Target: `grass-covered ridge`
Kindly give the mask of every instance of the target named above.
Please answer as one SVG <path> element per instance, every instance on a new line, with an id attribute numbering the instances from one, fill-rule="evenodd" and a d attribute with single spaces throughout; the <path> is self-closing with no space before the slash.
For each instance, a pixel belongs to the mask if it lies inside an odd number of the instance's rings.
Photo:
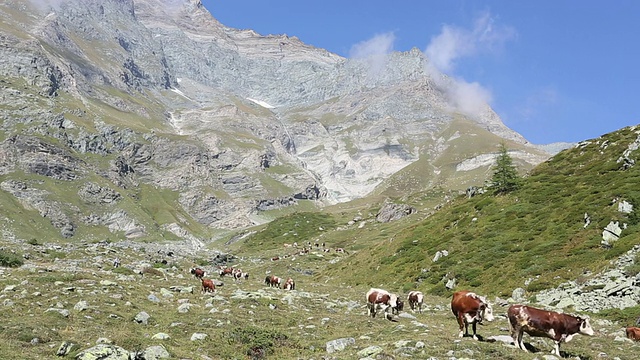
<path id="1" fill-rule="evenodd" d="M 533 291 L 550 287 L 568 279 L 574 279 L 587 270 L 595 271 L 607 266 L 610 261 L 640 242 L 636 214 L 627 215 L 618 211 L 618 202 L 625 201 L 632 203 L 637 209 L 640 190 L 637 186 L 640 170 L 636 165 L 626 169 L 620 159 L 623 153 L 638 137 L 634 128 L 627 128 L 562 152 L 533 170 L 525 179 L 521 189 L 504 196 L 498 196 L 488 193 L 468 199 L 462 196 L 429 218 L 403 229 L 395 238 L 394 246 L 378 245 L 385 248 L 371 276 L 393 273 L 396 281 L 408 282 L 433 293 L 444 293 L 443 279 L 456 278 L 460 287 L 469 287 L 507 296 L 513 288 L 524 286 L 524 280 L 531 279 L 526 289 Z M 600 244 L 602 231 L 613 220 L 628 225 L 612 249 L 605 249 Z M 447 250 L 450 254 L 434 263 L 432 259 L 438 250 Z M 628 157 L 635 161 L 639 155 L 632 151 Z M 592 222 L 585 228 L 585 213 Z"/>

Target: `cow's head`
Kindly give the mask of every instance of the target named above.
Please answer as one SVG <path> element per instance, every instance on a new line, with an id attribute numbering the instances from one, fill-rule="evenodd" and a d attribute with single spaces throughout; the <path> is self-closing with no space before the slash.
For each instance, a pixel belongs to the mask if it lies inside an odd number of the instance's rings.
<path id="1" fill-rule="evenodd" d="M 396 309 L 399 311 L 403 311 L 404 306 L 404 302 L 398 298 L 396 306 Z"/>
<path id="2" fill-rule="evenodd" d="M 397 308 L 399 300 L 396 294 L 390 294 L 389 297 L 388 305 L 392 308 Z"/>
<path id="3" fill-rule="evenodd" d="M 480 321 L 485 320 L 489 321 L 490 322 L 494 320 L 494 317 L 492 308 L 491 304 L 483 299 L 482 303 L 481 303 L 479 308 L 478 315 L 480 317 Z"/>
<path id="4" fill-rule="evenodd" d="M 587 318 L 577 318 L 580 320 L 580 324 L 579 333 L 590 336 L 594 335 L 594 331 L 590 324 L 589 319 Z"/>

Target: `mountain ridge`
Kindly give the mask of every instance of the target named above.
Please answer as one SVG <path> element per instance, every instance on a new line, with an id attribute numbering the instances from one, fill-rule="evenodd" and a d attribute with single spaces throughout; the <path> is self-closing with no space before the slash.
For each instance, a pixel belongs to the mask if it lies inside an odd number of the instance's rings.
<path id="1" fill-rule="evenodd" d="M 222 26 L 198 1 L 112 0 L 108 1 L 61 2 L 49 9 L 11 1 L 0 6 L 2 42 L 0 72 L 4 78 L 2 93 L 6 105 L 2 109 L 3 181 L 20 181 L 23 187 L 39 190 L 59 176 L 72 183 L 91 181 L 104 194 L 114 192 L 134 201 L 126 211 L 118 200 L 95 212 L 76 194 L 65 194 L 79 201 L 75 208 L 59 201 L 22 200 L 46 218 L 51 208 L 56 208 L 64 224 L 53 225 L 67 237 L 99 225 L 109 230 L 90 236 L 129 237 L 175 236 L 167 233 L 166 228 L 199 229 L 192 235 L 205 240 L 219 233 L 249 227 L 290 212 L 353 200 L 376 193 L 381 196 L 398 192 L 385 182 L 417 161 L 427 164 L 429 182 L 412 182 L 405 195 L 434 186 L 459 192 L 472 185 L 483 185 L 491 161 L 475 162 L 473 175 L 468 171 L 452 171 L 457 164 L 469 170 L 469 160 L 496 156 L 496 144 L 506 140 L 524 171 L 549 158 L 549 154 L 532 146 L 520 135 L 505 126 L 486 103 L 474 117 L 456 110 L 451 100 L 453 79 L 427 71 L 428 59 L 417 49 L 379 59 L 346 59 L 283 34 L 262 36 L 251 30 L 238 30 Z M 170 223 L 159 222 L 153 210 L 138 202 L 141 196 L 156 196 L 171 192 Z M 42 146 L 51 154 L 68 153 L 64 157 L 42 156 L 34 150 Z M 53 198 L 64 198 L 56 188 L 47 186 Z M 15 152 L 17 144 L 38 143 Z"/>

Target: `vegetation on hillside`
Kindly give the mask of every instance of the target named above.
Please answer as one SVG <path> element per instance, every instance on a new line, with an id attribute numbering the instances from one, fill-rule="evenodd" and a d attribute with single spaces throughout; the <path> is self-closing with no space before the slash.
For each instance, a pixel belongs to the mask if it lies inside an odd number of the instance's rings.
<path id="1" fill-rule="evenodd" d="M 319 235 L 316 223 L 305 221 L 309 214 L 296 214 L 283 221 L 295 225 L 295 237 L 281 221 L 269 224 L 261 234 L 268 234 L 275 253 L 282 253 L 281 247 L 283 242 L 312 242 L 321 237 L 356 251 L 347 261 L 341 261 L 327 267 L 320 278 L 339 274 L 343 282 L 350 284 L 381 285 L 400 290 L 417 288 L 436 295 L 448 295 L 452 292 L 444 287 L 447 280 L 455 279 L 459 288 L 473 288 L 479 291 L 509 297 L 513 288 L 522 287 L 532 293 L 607 267 L 611 261 L 640 242 L 637 212 L 626 214 L 618 211 L 618 202 L 626 201 L 640 207 L 640 190 L 637 186 L 640 175 L 640 167 L 627 165 L 619 158 L 638 136 L 633 128 L 627 128 L 561 152 L 519 180 L 519 186 L 499 195 L 489 192 L 469 198 L 461 194 L 432 215 L 422 212 L 393 223 L 379 224 L 370 217 L 364 226 L 344 226 L 351 216 L 325 210 L 325 215 L 337 224 L 336 231 Z M 619 239 L 611 249 L 601 246 L 602 231 L 612 220 L 626 225 Z M 443 249 L 449 253 L 434 263 L 434 255 Z M 633 162 L 638 155 L 631 151 L 627 156 Z M 375 207 L 360 212 L 376 213 Z M 585 213 L 591 222 L 585 227 Z M 501 165 L 508 167 L 508 160 Z M 248 243 L 257 241 L 249 238 Z"/>

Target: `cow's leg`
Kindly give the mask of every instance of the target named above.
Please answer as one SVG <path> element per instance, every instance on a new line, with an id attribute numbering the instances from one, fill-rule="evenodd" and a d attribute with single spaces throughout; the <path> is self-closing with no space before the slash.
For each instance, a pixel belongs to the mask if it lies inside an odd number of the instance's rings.
<path id="1" fill-rule="evenodd" d="M 457 315 L 457 319 L 459 326 L 459 337 L 461 337 L 461 339 L 464 335 L 463 329 L 466 329 L 466 324 L 464 320 L 464 314 L 462 313 L 458 313 Z"/>
<path id="2" fill-rule="evenodd" d="M 554 341 L 554 349 L 552 350 L 552 354 L 557 356 L 560 357 L 561 357 L 559 348 L 560 342 L 561 341 Z"/>
<path id="3" fill-rule="evenodd" d="M 478 338 L 476 334 L 476 326 L 477 322 L 475 321 L 473 321 L 472 324 L 473 338 L 474 340 L 478 340 Z"/>
<path id="4" fill-rule="evenodd" d="M 523 336 L 524 332 L 522 328 L 515 326 L 517 327 L 512 327 L 511 331 L 511 335 L 514 341 L 515 346 L 520 349 L 526 352 L 528 352 L 528 351 L 525 346 L 523 340 Z"/>

